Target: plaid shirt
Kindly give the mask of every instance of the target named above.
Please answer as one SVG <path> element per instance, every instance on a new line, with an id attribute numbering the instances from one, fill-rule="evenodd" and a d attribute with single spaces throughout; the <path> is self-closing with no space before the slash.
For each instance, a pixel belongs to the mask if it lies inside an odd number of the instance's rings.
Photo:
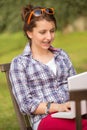
<path id="1" fill-rule="evenodd" d="M 69 58 L 67 54 L 61 49 L 56 49 L 51 46 L 51 47 L 48 49 L 54 53 L 54 56 L 57 70 L 56 75 L 53 72 L 48 66 L 38 61 L 33 59 L 31 51 L 30 46 L 28 43 L 24 50 L 23 54 L 20 55 L 13 59 L 11 64 L 10 71 L 10 78 L 12 85 L 12 90 L 15 97 L 18 103 L 20 110 L 22 113 L 26 113 L 30 115 L 31 122 L 32 124 L 40 120 L 41 119 L 47 115 L 43 114 L 45 115 L 34 115 L 33 113 L 38 106 L 41 102 L 50 102 L 63 103 L 69 100 L 69 94 L 67 82 L 67 78 L 73 75 L 75 75 L 75 71 Z"/>

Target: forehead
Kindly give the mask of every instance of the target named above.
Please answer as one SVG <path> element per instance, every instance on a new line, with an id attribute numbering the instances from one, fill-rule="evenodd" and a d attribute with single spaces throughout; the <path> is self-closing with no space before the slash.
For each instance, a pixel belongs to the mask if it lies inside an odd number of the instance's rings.
<path id="1" fill-rule="evenodd" d="M 55 25 L 53 21 L 41 20 L 36 22 L 36 27 L 34 28 L 39 29 L 50 29 L 55 28 Z"/>

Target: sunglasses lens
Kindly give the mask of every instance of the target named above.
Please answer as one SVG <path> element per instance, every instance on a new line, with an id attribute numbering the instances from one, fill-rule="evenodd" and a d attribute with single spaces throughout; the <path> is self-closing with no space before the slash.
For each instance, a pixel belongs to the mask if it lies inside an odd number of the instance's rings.
<path id="1" fill-rule="evenodd" d="M 34 13 L 35 16 L 39 16 L 43 13 L 42 12 L 39 8 L 38 10 L 35 10 Z"/>
<path id="2" fill-rule="evenodd" d="M 46 8 L 46 12 L 49 14 L 54 14 L 54 13 L 53 9 L 49 8 Z"/>

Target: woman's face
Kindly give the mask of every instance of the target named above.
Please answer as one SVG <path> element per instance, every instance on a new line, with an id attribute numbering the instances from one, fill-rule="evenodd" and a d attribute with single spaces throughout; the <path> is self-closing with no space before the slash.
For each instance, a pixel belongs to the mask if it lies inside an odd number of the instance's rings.
<path id="1" fill-rule="evenodd" d="M 27 33 L 31 40 L 32 46 L 33 47 L 35 47 L 33 48 L 37 47 L 41 49 L 48 49 L 52 43 L 54 39 L 55 29 L 55 25 L 53 21 L 52 21 L 40 20 L 42 21 L 37 21 L 36 23 L 36 27 L 34 27 L 32 32 L 27 32 Z"/>

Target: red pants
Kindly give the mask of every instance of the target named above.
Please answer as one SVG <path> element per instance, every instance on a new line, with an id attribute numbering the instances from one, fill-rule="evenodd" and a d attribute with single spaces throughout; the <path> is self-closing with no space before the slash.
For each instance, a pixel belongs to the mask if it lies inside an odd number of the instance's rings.
<path id="1" fill-rule="evenodd" d="M 52 118 L 51 115 L 46 116 L 48 117 L 43 118 L 39 125 L 38 130 L 76 130 L 76 124 L 74 119 L 66 119 Z M 82 130 L 87 130 L 87 119 L 82 119 Z"/>

